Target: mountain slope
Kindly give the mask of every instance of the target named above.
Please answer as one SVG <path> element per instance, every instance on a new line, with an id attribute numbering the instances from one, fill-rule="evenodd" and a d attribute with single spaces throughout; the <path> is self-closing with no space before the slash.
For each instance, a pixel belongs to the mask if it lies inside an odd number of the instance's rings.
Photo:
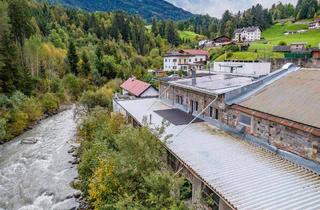
<path id="1" fill-rule="evenodd" d="M 169 3 L 164 0 L 49 0 L 50 3 L 58 4 L 62 4 L 67 6 L 79 8 L 92 12 L 97 11 L 125 11 L 132 14 L 136 14 L 141 16 L 150 21 L 154 15 L 160 19 L 169 19 L 178 20 L 187 19 L 193 16 L 193 14 L 189 12 L 175 6 Z"/>

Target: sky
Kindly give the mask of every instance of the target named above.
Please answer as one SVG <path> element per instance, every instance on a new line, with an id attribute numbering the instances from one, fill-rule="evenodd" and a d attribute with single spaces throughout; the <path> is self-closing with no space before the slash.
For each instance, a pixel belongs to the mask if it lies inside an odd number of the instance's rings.
<path id="1" fill-rule="evenodd" d="M 229 9 L 229 10 L 233 12 L 242 11 L 258 3 L 262 4 L 264 7 L 269 8 L 271 7 L 273 3 L 278 3 L 280 0 L 167 0 L 168 2 L 173 3 L 173 4 L 186 10 L 196 14 L 208 14 L 211 16 L 220 18 L 225 10 Z M 298 0 L 281 0 L 282 4 L 283 3 L 293 3 L 295 6 Z"/>

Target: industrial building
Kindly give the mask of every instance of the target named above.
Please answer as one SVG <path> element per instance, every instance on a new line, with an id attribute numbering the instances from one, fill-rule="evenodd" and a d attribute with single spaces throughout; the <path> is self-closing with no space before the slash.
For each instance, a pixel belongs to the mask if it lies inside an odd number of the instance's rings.
<path id="1" fill-rule="evenodd" d="M 162 125 L 163 121 L 170 122 L 162 139 L 168 154 L 167 159 L 169 165 L 175 173 L 183 175 L 192 183 L 192 203 L 201 209 L 320 209 L 320 166 L 319 155 L 320 135 L 319 114 L 318 110 L 320 103 L 320 70 L 313 69 L 305 70 L 288 63 L 281 69 L 262 77 L 218 72 L 206 75 L 197 76 L 194 70 L 191 78 L 161 80 L 159 98 L 128 100 L 114 99 L 114 110 L 123 113 L 129 121 L 138 126 L 147 126 L 152 130 Z M 213 200 L 210 204 L 203 202 L 208 196 Z"/>

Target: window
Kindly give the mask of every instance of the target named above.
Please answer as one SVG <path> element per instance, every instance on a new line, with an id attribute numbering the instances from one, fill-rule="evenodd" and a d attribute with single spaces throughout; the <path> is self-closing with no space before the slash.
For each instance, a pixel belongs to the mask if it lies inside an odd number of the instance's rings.
<path id="1" fill-rule="evenodd" d="M 189 62 L 191 62 L 191 59 L 189 59 Z"/>
<path id="2" fill-rule="evenodd" d="M 213 115 L 213 107 L 211 105 L 209 108 L 209 115 L 212 119 Z"/>
<path id="3" fill-rule="evenodd" d="M 176 103 L 183 105 L 183 97 L 178 95 L 176 97 Z"/>
<path id="4" fill-rule="evenodd" d="M 190 100 L 191 110 L 192 113 L 194 110 L 194 101 L 192 100 Z"/>
<path id="5" fill-rule="evenodd" d="M 240 123 L 247 126 L 251 126 L 251 117 L 243 114 L 240 114 Z"/>
<path id="6" fill-rule="evenodd" d="M 167 62 L 167 59 L 165 59 L 165 62 Z"/>
<path id="7" fill-rule="evenodd" d="M 195 111 L 198 111 L 199 107 L 199 104 L 196 100 L 195 105 Z"/>
<path id="8" fill-rule="evenodd" d="M 215 111 L 215 119 L 218 120 L 219 120 L 219 110 L 218 109 L 214 109 Z"/>
<path id="9" fill-rule="evenodd" d="M 199 59 L 195 58 L 195 62 L 199 61 L 197 60 Z"/>
<path id="10" fill-rule="evenodd" d="M 177 62 L 177 59 L 173 59 L 173 62 Z"/>

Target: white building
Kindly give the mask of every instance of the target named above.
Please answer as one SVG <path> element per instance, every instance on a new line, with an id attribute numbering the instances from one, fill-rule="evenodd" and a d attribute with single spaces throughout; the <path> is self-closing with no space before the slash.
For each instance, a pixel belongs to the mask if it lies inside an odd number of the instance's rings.
<path id="1" fill-rule="evenodd" d="M 195 68 L 197 70 L 202 70 L 207 63 L 208 59 L 208 52 L 204 50 L 182 50 L 178 51 L 175 51 L 169 52 L 164 56 L 163 67 L 165 71 L 175 71 L 182 70 L 187 71 L 191 69 L 191 68 Z"/>
<path id="2" fill-rule="evenodd" d="M 213 70 L 212 67 L 210 70 L 217 73 L 232 74 L 241 75 L 245 76 L 260 77 L 266 75 L 268 75 L 271 71 L 271 63 L 269 62 L 214 62 L 213 66 Z"/>
<path id="3" fill-rule="evenodd" d="M 309 24 L 309 29 L 320 29 L 320 19 L 315 19 L 314 21 Z"/>
<path id="4" fill-rule="evenodd" d="M 261 38 L 261 31 L 259 27 L 248 27 L 244 28 L 236 29 L 234 33 L 235 33 L 235 35 L 234 40 L 237 41 L 241 42 L 246 41 L 253 41 L 260 40 Z"/>

